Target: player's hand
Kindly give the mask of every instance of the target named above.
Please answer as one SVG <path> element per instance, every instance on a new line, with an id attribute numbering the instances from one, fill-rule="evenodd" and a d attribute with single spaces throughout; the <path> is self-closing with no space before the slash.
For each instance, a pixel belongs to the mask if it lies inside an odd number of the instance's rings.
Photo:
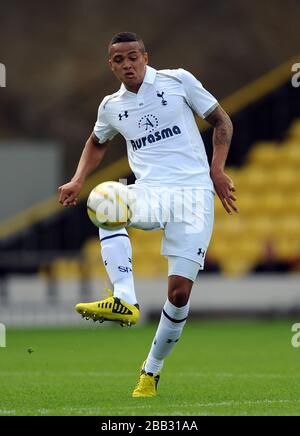
<path id="1" fill-rule="evenodd" d="M 70 181 L 70 182 L 63 185 L 58 188 L 59 196 L 59 202 L 65 207 L 70 206 L 74 206 L 77 204 L 79 192 L 80 192 L 82 185 L 80 182 L 76 181 Z"/>
<path id="2" fill-rule="evenodd" d="M 222 170 L 218 170 L 212 169 L 211 172 L 211 177 L 213 181 L 216 192 L 222 203 L 224 208 L 228 214 L 232 214 L 232 211 L 239 214 L 239 211 L 235 203 L 237 199 L 234 194 L 235 190 L 234 184 L 230 177 L 227 176 Z"/>

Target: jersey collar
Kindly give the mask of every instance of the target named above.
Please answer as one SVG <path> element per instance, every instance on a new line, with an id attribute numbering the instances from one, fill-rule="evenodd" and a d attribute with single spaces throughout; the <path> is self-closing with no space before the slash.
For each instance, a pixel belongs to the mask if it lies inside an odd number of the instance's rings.
<path id="1" fill-rule="evenodd" d="M 156 77 L 157 71 L 157 70 L 147 65 L 146 66 L 146 73 L 142 84 L 141 87 L 142 88 L 145 83 L 148 84 L 152 85 L 154 82 Z M 123 83 L 122 84 L 119 91 L 120 95 L 122 95 L 127 92 L 131 92 L 129 91 L 128 91 Z"/>
<path id="2" fill-rule="evenodd" d="M 156 76 L 157 70 L 147 65 L 146 68 L 146 72 L 143 83 L 153 84 L 155 80 Z"/>

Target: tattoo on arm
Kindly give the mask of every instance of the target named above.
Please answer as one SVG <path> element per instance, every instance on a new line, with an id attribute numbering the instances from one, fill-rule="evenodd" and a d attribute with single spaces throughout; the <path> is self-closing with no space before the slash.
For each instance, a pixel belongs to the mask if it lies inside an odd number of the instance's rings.
<path id="1" fill-rule="evenodd" d="M 231 120 L 227 114 L 220 105 L 210 114 L 206 117 L 206 121 L 214 127 L 214 134 L 213 138 L 214 146 L 223 145 L 227 145 L 228 149 L 229 149 L 232 137 L 233 132 L 233 128 Z"/>

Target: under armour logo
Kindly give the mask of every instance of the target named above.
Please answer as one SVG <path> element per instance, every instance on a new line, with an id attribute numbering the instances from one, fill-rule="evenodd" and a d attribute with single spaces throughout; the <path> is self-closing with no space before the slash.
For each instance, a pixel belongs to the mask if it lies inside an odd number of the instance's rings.
<path id="1" fill-rule="evenodd" d="M 128 111 L 124 111 L 124 112 L 122 115 L 120 112 L 119 117 L 119 121 L 123 121 L 122 120 L 123 117 L 128 118 L 129 114 L 128 116 Z"/>
<path id="2" fill-rule="evenodd" d="M 200 247 L 199 250 L 197 254 L 198 255 L 202 255 L 203 259 L 205 255 L 205 250 L 202 251 L 202 249 Z"/>
<path id="3" fill-rule="evenodd" d="M 107 262 L 108 261 L 104 260 L 104 265 L 107 266 Z"/>
<path id="4" fill-rule="evenodd" d="M 177 340 L 167 339 L 166 343 L 170 344 L 171 343 L 177 343 L 179 341 L 179 337 Z"/>
<path id="5" fill-rule="evenodd" d="M 162 98 L 162 105 L 167 105 L 167 101 L 165 100 L 163 96 L 164 96 L 164 92 L 159 93 L 157 90 L 157 96 L 160 98 Z"/>

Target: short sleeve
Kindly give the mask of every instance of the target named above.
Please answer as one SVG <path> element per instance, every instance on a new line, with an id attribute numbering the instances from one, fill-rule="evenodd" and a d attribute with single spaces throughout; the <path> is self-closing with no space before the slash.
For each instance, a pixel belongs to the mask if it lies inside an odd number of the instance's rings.
<path id="1" fill-rule="evenodd" d="M 98 111 L 97 121 L 96 122 L 94 128 L 94 133 L 99 140 L 99 143 L 103 143 L 107 141 L 107 140 L 111 140 L 118 132 L 111 126 L 107 120 L 105 112 L 105 105 L 106 99 L 104 99 L 100 105 Z"/>
<path id="2" fill-rule="evenodd" d="M 187 102 L 192 109 L 202 118 L 206 118 L 219 104 L 215 97 L 211 94 L 203 87 L 202 83 L 195 78 L 192 74 L 187 71 L 183 69 L 179 69 L 178 72 L 179 73 L 178 77 L 182 82 L 186 96 Z"/>

